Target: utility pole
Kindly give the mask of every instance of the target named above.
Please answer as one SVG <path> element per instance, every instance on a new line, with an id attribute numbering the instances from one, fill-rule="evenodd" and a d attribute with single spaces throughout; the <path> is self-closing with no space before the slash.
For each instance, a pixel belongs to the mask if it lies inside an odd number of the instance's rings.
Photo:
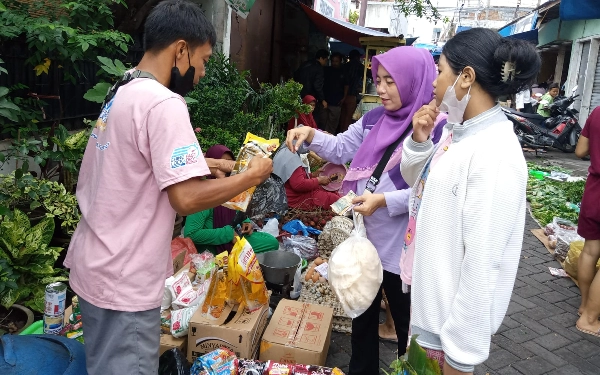
<path id="1" fill-rule="evenodd" d="M 368 2 L 368 0 L 360 0 L 360 10 L 358 24 L 360 26 L 365 26 L 366 13 Z"/>

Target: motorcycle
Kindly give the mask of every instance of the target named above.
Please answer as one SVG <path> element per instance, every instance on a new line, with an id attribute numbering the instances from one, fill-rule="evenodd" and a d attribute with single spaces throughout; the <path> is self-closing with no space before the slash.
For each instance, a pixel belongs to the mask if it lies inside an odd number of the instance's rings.
<path id="1" fill-rule="evenodd" d="M 536 148 L 554 147 L 564 152 L 570 153 L 574 152 L 577 143 L 582 130 L 577 118 L 578 111 L 570 107 L 571 105 L 579 95 L 575 95 L 576 88 L 575 86 L 570 97 L 557 97 L 550 106 L 551 117 L 547 118 L 537 114 L 532 114 L 524 113 L 508 108 L 502 108 L 506 116 L 513 124 L 514 131 L 522 146 L 526 146 Z"/>

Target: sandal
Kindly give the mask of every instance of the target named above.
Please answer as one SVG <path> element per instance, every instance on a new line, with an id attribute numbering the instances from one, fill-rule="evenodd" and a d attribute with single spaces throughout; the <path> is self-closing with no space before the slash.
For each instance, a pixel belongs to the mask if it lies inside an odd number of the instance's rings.
<path id="1" fill-rule="evenodd" d="M 598 337 L 600 337 L 600 329 L 596 332 L 580 328 L 576 323 L 576 328 L 581 332 Z"/>

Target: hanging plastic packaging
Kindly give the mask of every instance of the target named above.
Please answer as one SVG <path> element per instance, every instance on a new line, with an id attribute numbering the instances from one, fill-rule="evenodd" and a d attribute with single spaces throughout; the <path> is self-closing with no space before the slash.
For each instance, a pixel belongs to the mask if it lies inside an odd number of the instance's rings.
<path id="1" fill-rule="evenodd" d="M 346 314 L 353 319 L 359 316 L 369 308 L 379 291 L 383 278 L 383 268 L 377 250 L 367 238 L 362 216 L 354 212 L 354 229 L 349 238 L 335 248 L 329 260 L 328 279 Z"/>
<path id="2" fill-rule="evenodd" d="M 255 157 L 270 157 L 275 150 L 279 147 L 279 140 L 275 139 L 267 140 L 247 132 L 247 135 L 243 145 L 239 152 L 233 169 L 231 173 L 232 176 L 246 171 L 251 160 Z M 239 211 L 246 212 L 247 208 L 256 189 L 256 187 L 251 187 L 222 205 L 222 206 Z"/>

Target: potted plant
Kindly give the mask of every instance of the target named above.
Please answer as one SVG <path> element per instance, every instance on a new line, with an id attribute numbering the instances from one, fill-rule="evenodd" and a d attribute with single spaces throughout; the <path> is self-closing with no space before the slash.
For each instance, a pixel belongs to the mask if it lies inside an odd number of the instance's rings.
<path id="1" fill-rule="evenodd" d="M 0 306 L 0 335 L 7 333 L 14 334 L 18 334 L 33 323 L 33 314 L 30 309 L 20 305 L 13 304 L 9 309 Z M 0 296 L 9 291 L 18 289 L 17 281 L 19 276 L 5 259 L 0 259 Z"/>
<path id="2" fill-rule="evenodd" d="M 18 276 L 15 281 L 17 288 L 11 288 L 12 283 L 0 293 L 0 304 L 7 309 L 19 302 L 35 311 L 44 312 L 45 286 L 56 281 L 68 281 L 66 270 L 54 269 L 54 264 L 64 248 L 50 246 L 50 242 L 54 233 L 55 225 L 53 217 L 45 217 L 37 225 L 31 226 L 29 219 L 22 211 L 15 209 L 8 215 L 0 216 L 0 259 L 4 260 Z"/>

